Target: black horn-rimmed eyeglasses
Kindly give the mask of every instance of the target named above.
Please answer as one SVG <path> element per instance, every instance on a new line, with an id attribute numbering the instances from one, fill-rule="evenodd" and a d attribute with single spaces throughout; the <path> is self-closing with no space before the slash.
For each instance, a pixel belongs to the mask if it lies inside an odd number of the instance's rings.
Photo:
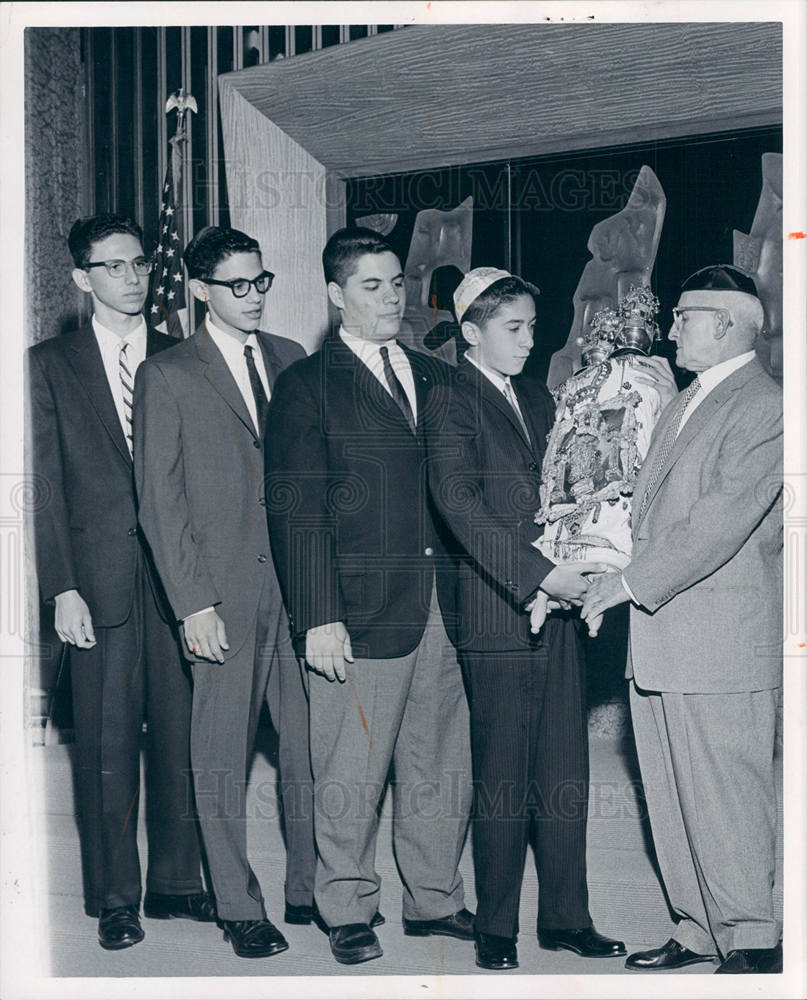
<path id="1" fill-rule="evenodd" d="M 264 271 L 254 279 L 246 279 L 242 278 L 229 280 L 221 280 L 209 278 L 201 278 L 200 280 L 207 284 L 229 287 L 234 297 L 239 298 L 245 297 L 249 292 L 250 286 L 254 286 L 257 292 L 264 295 L 271 288 L 274 277 L 274 273 L 268 271 Z"/>

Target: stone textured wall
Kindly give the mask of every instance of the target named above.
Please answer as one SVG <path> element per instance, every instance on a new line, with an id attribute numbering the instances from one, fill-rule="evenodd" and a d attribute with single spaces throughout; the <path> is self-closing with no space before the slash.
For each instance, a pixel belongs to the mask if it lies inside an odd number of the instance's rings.
<path id="1" fill-rule="evenodd" d="M 89 212 L 87 189 L 88 148 L 80 33 L 80 28 L 28 28 L 25 33 L 25 183 L 26 207 L 25 259 L 26 346 L 45 339 L 87 317 L 87 307 L 70 276 L 72 266 L 66 242 L 67 233 L 76 218 Z"/>
<path id="2" fill-rule="evenodd" d="M 29 346 L 88 319 L 88 305 L 71 278 L 72 263 L 65 239 L 75 219 L 89 212 L 88 191 L 88 148 L 80 28 L 28 28 L 25 33 L 25 196 L 26 202 L 24 256 L 25 346 Z M 25 568 L 26 622 L 29 653 L 27 679 L 29 722 L 36 725 L 48 702 L 45 693 L 54 685 L 61 646 L 52 628 L 52 609 L 41 609 L 33 561 L 29 558 Z M 25 528 L 28 554 L 33 552 L 30 519 L 26 519 Z"/>

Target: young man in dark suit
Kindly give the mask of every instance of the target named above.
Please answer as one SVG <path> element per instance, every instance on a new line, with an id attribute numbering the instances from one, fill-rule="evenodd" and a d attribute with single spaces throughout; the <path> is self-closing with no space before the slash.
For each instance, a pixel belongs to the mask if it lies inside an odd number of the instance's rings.
<path id="1" fill-rule="evenodd" d="M 135 945 L 145 936 L 140 923 L 141 875 L 136 841 L 142 722 L 148 719 L 148 763 L 146 775 L 148 846 L 145 911 L 148 917 L 183 917 L 207 921 L 215 919 L 213 904 L 202 890 L 198 836 L 189 776 L 188 736 L 191 694 L 176 634 L 138 529 L 132 468 L 132 385 L 138 364 L 176 342 L 146 326 L 142 313 L 151 265 L 143 254 L 141 229 L 134 222 L 110 214 L 77 220 L 69 236 L 74 282 L 93 299 L 93 319 L 87 326 L 39 344 L 28 351 L 34 472 L 45 482 L 50 499 L 35 515 L 36 561 L 42 598 L 55 604 L 55 626 L 60 639 L 69 644 L 77 756 L 76 783 L 87 914 L 99 917 L 99 942 L 107 950 Z"/>
<path id="2" fill-rule="evenodd" d="M 476 922 L 476 962 L 482 968 L 500 970 L 518 968 L 516 942 L 521 881 L 527 844 L 535 847 L 539 881 L 538 939 L 543 948 L 566 948 L 584 956 L 608 957 L 625 953 L 624 945 L 595 932 L 588 910 L 585 855 L 588 790 L 588 753 L 583 664 L 576 625 L 562 614 L 551 616 L 540 638 L 532 634 L 526 609 L 540 588 L 557 602 L 579 601 L 588 586 L 585 574 L 603 569 L 600 563 L 581 563 L 558 567 L 533 547 L 541 462 L 555 407 L 543 382 L 519 376 L 533 344 L 536 288 L 502 270 L 482 267 L 469 272 L 455 292 L 456 313 L 469 348 L 447 386 L 434 389 L 428 405 L 429 478 L 433 499 L 456 543 L 456 588 L 457 626 L 453 632 L 469 693 L 475 797 L 473 839 L 478 907 Z"/>
<path id="3" fill-rule="evenodd" d="M 466 831 L 471 789 L 468 711 L 456 657 L 445 633 L 435 591 L 436 532 L 426 495 L 424 427 L 427 390 L 448 378 L 444 363 L 403 347 L 396 339 L 405 306 L 404 277 L 396 254 L 377 232 L 357 227 L 337 231 L 324 247 L 323 262 L 329 297 L 341 313 L 341 325 L 317 353 L 287 370 L 277 382 L 270 413 L 267 498 L 273 549 L 298 651 L 309 667 L 310 743 L 316 802 L 315 831 L 318 851 L 315 902 L 330 931 L 330 947 L 336 960 L 349 965 L 379 957 L 383 952 L 373 929 L 379 922 L 380 879 L 374 868 L 377 809 L 394 761 L 394 845 L 404 885 L 403 926 L 407 935 L 446 935 L 471 940 L 474 916 L 466 909 L 458 865 Z"/>
<path id="4" fill-rule="evenodd" d="M 194 335 L 141 367 L 135 386 L 135 470 L 141 522 L 190 658 L 193 678 L 191 754 L 200 822 L 219 918 L 237 956 L 262 958 L 286 950 L 287 941 L 266 915 L 261 889 L 247 858 L 244 790 L 262 702 L 269 682 L 274 689 L 272 715 L 280 737 L 279 755 L 282 780 L 293 787 L 310 783 L 305 696 L 293 656 L 288 655 L 290 638 L 270 552 L 263 486 L 266 414 L 278 375 L 288 364 L 306 356 L 301 346 L 289 339 L 257 331 L 273 276 L 263 265 L 258 242 L 238 230 L 208 227 L 199 232 L 183 252 L 192 292 L 206 304 L 206 317 Z M 288 835 L 308 841 L 288 852 L 310 870 L 299 877 L 313 879 L 313 834 L 309 825 L 296 824 Z"/>

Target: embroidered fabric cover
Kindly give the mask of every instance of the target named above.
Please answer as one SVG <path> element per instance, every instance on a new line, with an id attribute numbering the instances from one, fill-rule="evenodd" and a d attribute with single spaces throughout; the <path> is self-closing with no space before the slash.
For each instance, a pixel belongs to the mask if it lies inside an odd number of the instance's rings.
<path id="1" fill-rule="evenodd" d="M 546 525 L 543 536 L 532 543 L 555 562 L 600 561 L 621 569 L 630 561 L 631 545 L 630 517 L 634 483 L 662 408 L 657 388 L 634 381 L 632 374 L 643 354 L 619 349 L 614 355 L 571 376 L 553 391 L 556 401 L 556 419 L 549 436 L 542 467 L 541 506 L 535 517 L 536 523 Z"/>

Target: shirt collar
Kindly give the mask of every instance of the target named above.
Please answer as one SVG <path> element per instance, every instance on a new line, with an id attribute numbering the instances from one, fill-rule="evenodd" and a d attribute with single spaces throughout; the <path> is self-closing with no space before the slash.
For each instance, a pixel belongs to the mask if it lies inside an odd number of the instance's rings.
<path id="1" fill-rule="evenodd" d="M 243 344 L 231 334 L 222 330 L 214 324 L 208 315 L 205 320 L 207 328 L 217 346 L 225 353 L 235 356 L 236 355 L 243 356 L 244 348 L 248 346 L 252 347 L 254 355 L 260 352 L 256 334 L 253 330 L 247 335 L 246 340 Z"/>
<path id="2" fill-rule="evenodd" d="M 717 364 L 702 372 L 698 373 L 698 377 L 702 394 L 710 391 L 731 374 L 752 360 L 755 356 L 755 351 L 751 350 Z"/>
<path id="3" fill-rule="evenodd" d="M 361 357 L 371 355 L 378 352 L 380 348 L 385 346 L 389 349 L 399 346 L 394 338 L 382 343 L 365 340 L 350 333 L 342 326 L 340 325 L 339 334 L 344 343 L 352 350 Z"/>
<path id="4" fill-rule="evenodd" d="M 146 325 L 145 318 L 141 315 L 138 326 L 123 337 L 102 324 L 94 314 L 92 320 L 92 326 L 97 338 L 105 350 L 114 348 L 118 350 L 124 342 L 134 345 L 139 343 L 144 346 L 146 341 Z"/>
<path id="5" fill-rule="evenodd" d="M 484 365 L 471 355 L 466 353 L 465 358 L 471 363 L 485 376 L 487 377 L 500 392 L 505 393 L 505 387 L 511 387 L 511 383 L 510 376 L 503 376 L 493 371 Z"/>

